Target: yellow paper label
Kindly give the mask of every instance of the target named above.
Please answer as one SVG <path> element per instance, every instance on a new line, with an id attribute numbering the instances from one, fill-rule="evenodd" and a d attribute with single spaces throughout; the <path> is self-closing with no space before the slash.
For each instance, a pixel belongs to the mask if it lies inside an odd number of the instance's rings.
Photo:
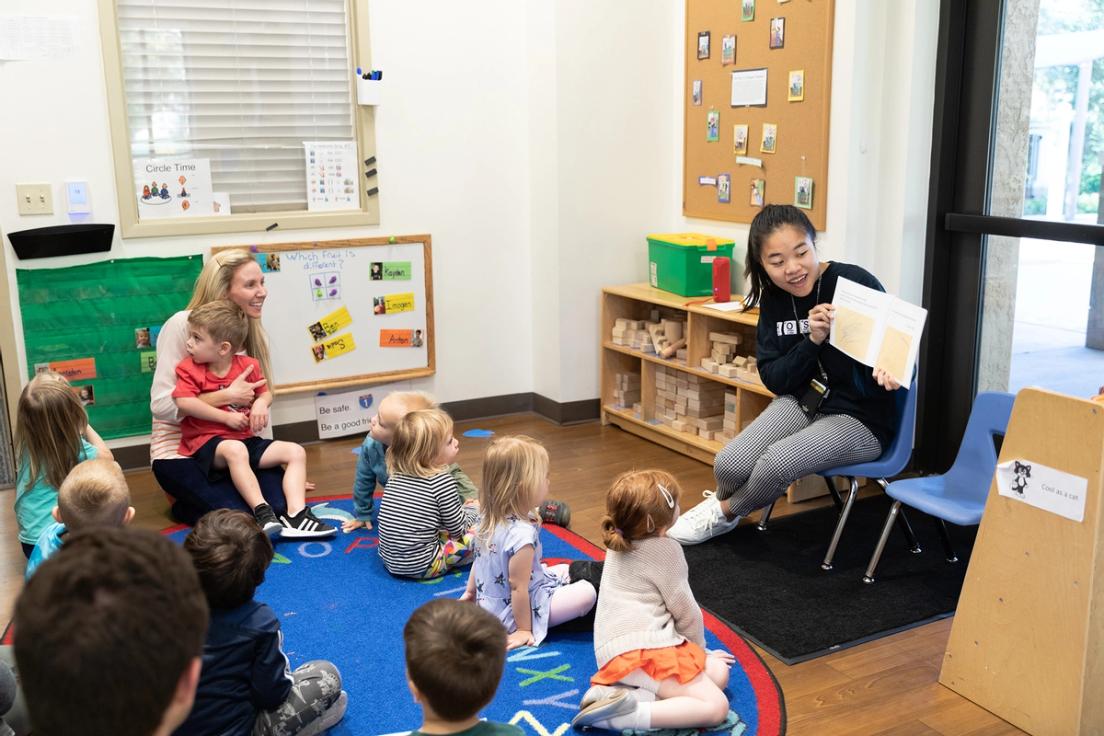
<path id="1" fill-rule="evenodd" d="M 355 350 L 356 346 L 352 334 L 348 333 L 315 345 L 311 348 L 315 361 L 319 362 L 337 357 Z"/>
<path id="2" fill-rule="evenodd" d="M 385 299 L 386 313 L 390 313 L 414 311 L 415 307 L 414 293 L 402 293 L 398 294 L 386 295 Z"/>
<path id="3" fill-rule="evenodd" d="M 313 340 L 321 340 L 338 332 L 352 324 L 352 319 L 351 315 L 346 307 L 342 307 L 321 318 L 319 321 L 309 326 L 308 329 Z"/>

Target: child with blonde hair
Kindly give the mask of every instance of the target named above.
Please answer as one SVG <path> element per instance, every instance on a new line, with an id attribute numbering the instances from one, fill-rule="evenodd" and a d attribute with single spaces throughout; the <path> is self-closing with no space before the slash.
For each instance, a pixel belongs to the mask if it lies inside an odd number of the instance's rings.
<path id="1" fill-rule="evenodd" d="M 540 520 L 535 511 L 543 502 L 549 490 L 549 458 L 546 448 L 529 436 L 497 438 L 488 449 L 483 462 L 483 485 L 480 497 L 481 520 L 478 530 L 475 561 L 462 600 L 473 600 L 500 620 L 508 631 L 507 648 L 539 645 L 545 638 L 548 628 L 585 615 L 593 608 L 597 595 L 594 586 L 585 580 L 571 581 L 568 564 L 549 566 L 543 564 L 540 537 Z"/>
<path id="2" fill-rule="evenodd" d="M 680 489 L 675 478 L 662 470 L 624 472 L 614 482 L 606 498 L 607 513 L 602 522 L 603 538 L 607 550 L 595 623 L 595 651 L 599 669 L 571 724 L 620 731 L 626 729 L 689 729 L 715 726 L 726 719 L 730 707 L 724 692 L 733 658 L 726 652 L 706 652 L 703 615 L 688 584 L 686 561 L 680 544 L 665 534 L 678 517 Z"/>
<path id="3" fill-rule="evenodd" d="M 27 563 L 25 578 L 29 579 L 40 564 L 54 554 L 63 544 L 70 534 L 91 528 L 120 527 L 130 523 L 135 513 L 126 479 L 118 463 L 104 457 L 84 461 L 74 466 L 59 488 L 57 504 L 52 511 L 54 522 L 43 530 Z"/>
<path id="4" fill-rule="evenodd" d="M 370 429 L 362 444 L 356 470 L 353 492 L 355 518 L 342 523 L 342 531 L 348 532 L 361 528 L 372 529 L 371 516 L 374 504 L 373 496 L 377 485 L 385 488 L 389 478 L 386 463 L 386 452 L 392 441 L 394 429 L 408 412 L 421 409 L 440 408 L 435 399 L 428 393 L 421 391 L 392 392 L 380 401 L 377 413 L 370 421 Z M 546 498 L 540 509 L 542 521 L 565 526 L 569 523 L 570 511 L 566 503 Z M 456 481 L 460 497 L 466 503 L 475 503 L 478 498 L 478 488 L 454 461 L 449 467 L 449 472 Z"/>
<path id="5" fill-rule="evenodd" d="M 388 485 L 381 504 L 378 519 L 379 554 L 387 570 L 394 575 L 419 579 L 436 578 L 454 568 L 470 564 L 473 551 L 471 530 L 479 514 L 474 507 L 464 505 L 458 493 L 456 480 L 447 470 L 458 454 L 459 444 L 453 436 L 453 421 L 444 411 L 435 408 L 418 410 L 407 413 L 394 429 L 392 443 L 387 453 Z"/>
<path id="6" fill-rule="evenodd" d="M 387 448 L 391 445 L 395 427 L 411 411 L 434 408 L 438 408 L 435 400 L 430 394 L 421 391 L 391 392 L 379 402 L 377 414 L 370 419 L 370 429 L 362 444 L 356 470 L 353 490 L 354 510 L 354 519 L 345 521 L 342 526 L 342 531 L 349 532 L 359 528 L 372 529 L 371 517 L 374 505 L 374 493 L 377 485 L 386 487 L 389 477 L 386 461 Z M 462 471 L 458 463 L 449 464 L 449 471 L 456 482 L 460 497 L 466 502 L 475 500 L 479 493 L 471 479 Z"/>
<path id="7" fill-rule="evenodd" d="M 24 388 L 19 398 L 14 436 L 14 447 L 18 465 L 15 506 L 20 541 L 25 555 L 29 558 L 39 537 L 52 520 L 52 510 L 57 503 L 58 490 L 72 468 L 82 461 L 99 457 L 112 459 L 112 454 L 102 439 L 89 423 L 87 414 L 72 386 L 58 373 L 46 371 L 35 376 Z"/>

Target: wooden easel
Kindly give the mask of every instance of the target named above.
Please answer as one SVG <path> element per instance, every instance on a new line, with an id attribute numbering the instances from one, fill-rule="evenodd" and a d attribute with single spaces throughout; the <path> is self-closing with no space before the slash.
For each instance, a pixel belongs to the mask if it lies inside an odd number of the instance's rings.
<path id="1" fill-rule="evenodd" d="M 1104 733 L 1104 505 L 1101 500 L 1104 459 L 1104 405 L 1036 389 L 1024 389 L 1017 397 L 999 460 L 1026 459 L 1088 480 L 1084 520 L 1080 523 L 1000 495 L 993 480 L 956 613 L 939 682 L 1033 735 L 1074 734 L 1081 736 Z"/>

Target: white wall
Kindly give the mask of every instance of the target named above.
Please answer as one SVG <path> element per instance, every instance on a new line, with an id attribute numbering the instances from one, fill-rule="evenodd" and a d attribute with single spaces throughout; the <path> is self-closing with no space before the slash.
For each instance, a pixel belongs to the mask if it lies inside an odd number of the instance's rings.
<path id="1" fill-rule="evenodd" d="M 459 4 L 441 0 L 373 0 L 369 19 L 374 67 L 385 69 L 390 94 L 376 114 L 381 220 L 380 227 L 116 241 L 113 258 L 205 252 L 211 244 L 254 243 L 429 232 L 434 240 L 438 375 L 419 384 L 446 401 L 531 391 L 565 402 L 598 396 L 598 295 L 601 285 L 645 280 L 647 232 L 698 230 L 736 239 L 736 260 L 742 260 L 748 226 L 684 218 L 681 213 L 684 4 L 676 0 L 525 0 L 496 0 Z M 876 0 L 837 0 L 834 44 L 828 218 L 820 239 L 823 256 L 859 263 L 879 275 L 889 290 L 920 298 L 938 3 L 901 0 L 889 8 Z M 48 6 L 50 15 L 77 17 L 78 37 L 71 56 L 40 62 L 0 63 L 0 91 L 11 104 L 0 106 L 0 140 L 5 150 L 0 175 L 0 228 L 8 231 L 66 222 L 64 215 L 30 219 L 16 215 L 13 184 L 24 181 L 53 181 L 58 212 L 61 181 L 77 177 L 89 181 L 96 221 L 117 221 L 96 6 L 87 0 L 56 0 Z M 309 396 L 280 399 L 274 417 L 280 423 L 313 418 Z M 40 4 L 29 0 L 6 0 L 4 13 L 41 15 Z M 19 267 L 49 267 L 84 262 L 86 257 L 19 263 Z M 8 248 L 8 278 L 14 287 L 14 256 Z"/>
<path id="2" fill-rule="evenodd" d="M 377 133 L 381 220 L 379 228 L 307 230 L 266 233 L 115 241 L 111 257 L 162 256 L 204 252 L 213 244 L 264 243 L 427 232 L 433 235 L 438 374 L 417 384 L 446 401 L 532 390 L 528 192 L 526 185 L 529 133 L 526 19 L 524 4 L 503 0 L 467 4 L 374 0 L 369 17 L 374 67 L 385 69 L 391 94 L 378 110 Z M 68 16 L 77 17 L 77 41 L 70 56 L 39 62 L 0 63 L 0 139 L 4 152 L 0 175 L 0 227 L 6 232 L 67 222 L 60 200 L 61 182 L 68 178 L 87 179 L 93 199 L 93 221 L 118 222 L 96 4 L 87 0 L 56 0 L 47 6 L 28 0 L 4 0 L 4 13 Z M 16 211 L 14 183 L 45 180 L 55 184 L 55 216 L 22 218 Z M 273 412 L 277 423 L 312 419 L 313 403 L 309 396 L 280 398 Z M 14 288 L 14 267 L 56 267 L 98 260 L 101 256 L 17 262 L 5 240 L 8 277 Z M 14 295 L 12 308 L 20 327 Z"/>

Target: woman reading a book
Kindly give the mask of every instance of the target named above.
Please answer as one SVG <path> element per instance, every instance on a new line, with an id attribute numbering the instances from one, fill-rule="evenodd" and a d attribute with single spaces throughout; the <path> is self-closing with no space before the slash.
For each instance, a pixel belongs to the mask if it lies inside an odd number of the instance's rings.
<path id="1" fill-rule="evenodd" d="M 870 368 L 827 344 L 834 316 L 833 298 L 838 279 L 842 277 L 883 292 L 884 288 L 874 276 L 856 265 L 820 261 L 815 248 L 815 229 L 802 210 L 790 205 L 767 205 L 756 216 L 750 226 L 745 273 L 751 284 L 744 308 L 760 307 L 756 348 L 759 374 L 763 384 L 777 396 L 759 416 L 724 447 L 715 459 L 716 492 L 705 491 L 706 500 L 680 516 L 667 534 L 684 544 L 696 544 L 734 529 L 740 518 L 775 501 L 793 481 L 825 469 L 877 459 L 892 440 L 896 425 L 896 405 L 892 392 L 901 386 L 888 372 Z"/>

